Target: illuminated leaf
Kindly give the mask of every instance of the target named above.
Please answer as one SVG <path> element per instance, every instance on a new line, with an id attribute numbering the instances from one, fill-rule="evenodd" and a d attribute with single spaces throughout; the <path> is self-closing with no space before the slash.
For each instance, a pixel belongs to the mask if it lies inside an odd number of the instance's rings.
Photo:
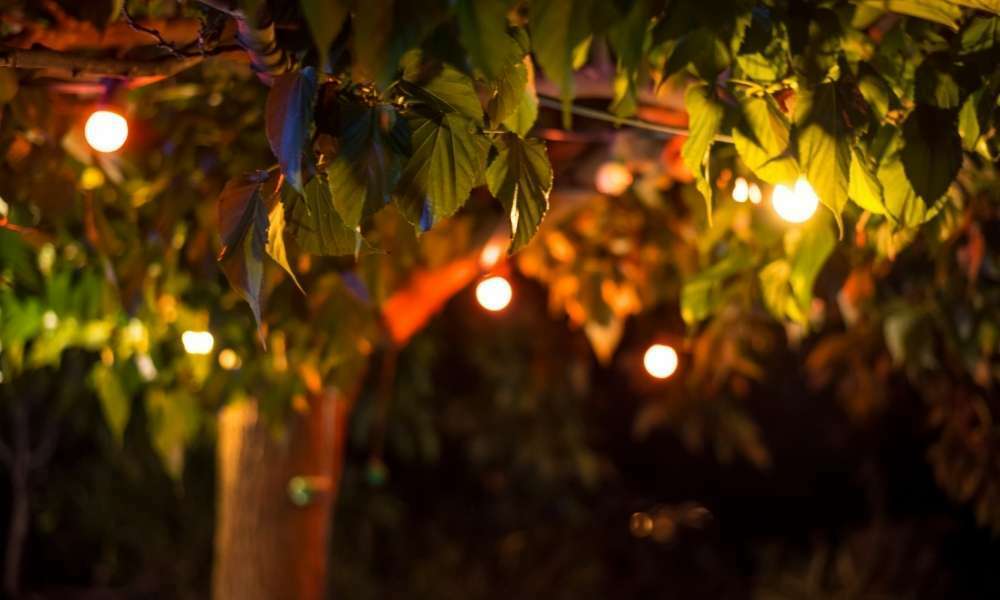
<path id="1" fill-rule="evenodd" d="M 267 98 L 265 127 L 268 140 L 286 179 L 295 189 L 301 192 L 303 184 L 302 169 L 302 153 L 312 120 L 317 86 L 316 73 L 312 67 L 307 67 L 299 71 L 292 71 L 279 76 L 275 80 Z"/>
<path id="2" fill-rule="evenodd" d="M 685 94 L 685 104 L 689 117 L 689 134 L 682 149 L 682 157 L 685 164 L 695 176 L 699 190 L 705 198 L 708 218 L 711 224 L 713 205 L 713 187 L 707 172 L 707 166 L 711 145 L 721 125 L 724 114 L 724 108 L 721 102 L 716 98 L 712 88 L 704 84 L 696 84 L 688 87 Z"/>
<path id="3" fill-rule="evenodd" d="M 486 171 L 486 180 L 491 193 L 500 200 L 509 216 L 513 238 L 509 252 L 515 252 L 531 241 L 548 208 L 548 198 L 552 185 L 553 176 L 544 142 L 535 139 L 525 140 L 514 134 L 499 136 L 495 142 L 498 154 Z"/>

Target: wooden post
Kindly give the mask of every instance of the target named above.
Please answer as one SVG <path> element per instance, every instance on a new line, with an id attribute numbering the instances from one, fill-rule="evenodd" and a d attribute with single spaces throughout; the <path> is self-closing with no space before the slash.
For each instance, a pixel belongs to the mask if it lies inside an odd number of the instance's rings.
<path id="1" fill-rule="evenodd" d="M 319 600 L 324 597 L 331 512 L 342 467 L 349 404 L 338 392 L 319 394 L 310 399 L 308 409 L 293 412 L 284 424 L 268 422 L 260 413 L 256 403 L 246 402 L 229 405 L 220 414 L 218 429 L 217 522 L 213 579 L 213 599 L 218 600 Z M 308 488 L 297 487 L 300 494 L 290 494 L 289 486 L 294 477 Z"/>

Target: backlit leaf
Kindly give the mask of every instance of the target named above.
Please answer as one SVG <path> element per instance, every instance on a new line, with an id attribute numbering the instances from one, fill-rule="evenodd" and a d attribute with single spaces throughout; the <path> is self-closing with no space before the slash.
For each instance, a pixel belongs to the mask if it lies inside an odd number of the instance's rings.
<path id="1" fill-rule="evenodd" d="M 849 176 L 852 136 L 844 119 L 845 107 L 838 100 L 835 83 L 824 83 L 811 90 L 799 90 L 796 100 L 795 117 L 795 140 L 798 159 L 807 179 L 817 194 L 821 202 L 833 212 L 839 228 L 843 232 L 842 213 L 848 199 Z"/>
<path id="2" fill-rule="evenodd" d="M 304 293 L 305 292 L 298 280 L 288 261 L 284 235 L 286 226 L 285 219 L 285 209 L 282 202 L 276 200 L 269 212 L 267 234 L 267 240 L 265 248 L 269 256 L 288 273 L 297 287 Z"/>
<path id="3" fill-rule="evenodd" d="M 302 170 L 302 153 L 312 120 L 317 87 L 315 68 L 306 67 L 300 71 L 292 71 L 277 77 L 267 97 L 265 127 L 268 140 L 288 183 L 301 192 L 303 183 Z"/>
<path id="4" fill-rule="evenodd" d="M 491 193 L 500 200 L 509 216 L 513 238 L 509 252 L 515 252 L 531 241 L 548 208 L 548 196 L 551 189 L 553 176 L 544 142 L 535 139 L 525 140 L 514 134 L 499 136 L 495 142 L 498 154 L 486 171 L 486 180 Z"/>
<path id="5" fill-rule="evenodd" d="M 268 217 L 261 193 L 261 186 L 267 178 L 267 173 L 259 172 L 230 180 L 218 198 L 218 217 L 223 247 L 218 260 L 230 284 L 249 303 L 257 324 L 261 324 L 261 291 Z"/>
<path id="6" fill-rule="evenodd" d="M 704 84 L 696 84 L 688 87 L 685 94 L 685 104 L 689 117 L 689 135 L 682 149 L 682 157 L 685 164 L 695 176 L 699 190 L 705 198 L 709 222 L 711 222 L 713 203 L 713 187 L 707 173 L 707 163 L 711 145 L 721 125 L 725 109 L 710 87 Z"/>
<path id="7" fill-rule="evenodd" d="M 283 201 L 286 212 L 286 229 L 301 249 L 314 254 L 334 256 L 355 254 L 365 243 L 358 230 L 347 227 L 334 207 L 333 198 L 328 184 L 321 176 L 317 176 L 306 183 L 302 196 L 293 191 L 284 193 Z"/>
<path id="8" fill-rule="evenodd" d="M 459 36 L 463 46 L 468 52 L 473 65 L 477 66 L 488 80 L 494 80 L 500 77 L 508 67 L 519 62 L 523 54 L 517 45 L 507 32 L 509 3 L 507 0 L 460 0 L 455 7 L 459 30 Z"/>
<path id="9" fill-rule="evenodd" d="M 734 145 L 741 158 L 757 177 L 772 184 L 795 182 L 799 174 L 798 165 L 791 154 L 790 141 L 790 125 L 787 118 L 770 96 L 758 97 L 747 96 L 739 101 L 743 119 L 733 130 Z"/>
<path id="10" fill-rule="evenodd" d="M 112 367 L 99 362 L 94 367 L 91 373 L 91 382 L 99 398 L 104 418 L 116 441 L 120 446 L 123 441 L 124 432 L 130 416 L 131 406 L 131 398 L 125 390 L 117 374 Z"/>

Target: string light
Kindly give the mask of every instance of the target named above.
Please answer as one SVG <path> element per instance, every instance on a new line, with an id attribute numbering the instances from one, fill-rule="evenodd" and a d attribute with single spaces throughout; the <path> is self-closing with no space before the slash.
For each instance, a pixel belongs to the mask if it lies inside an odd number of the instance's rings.
<path id="1" fill-rule="evenodd" d="M 182 343 L 186 352 L 190 354 L 199 355 L 204 355 L 208 354 L 212 351 L 214 344 L 214 337 L 209 331 L 193 331 L 189 330 L 182 333 Z"/>
<path id="2" fill-rule="evenodd" d="M 737 177 L 734 183 L 734 187 L 732 193 L 732 199 L 738 203 L 743 203 L 747 201 L 750 194 L 749 189 L 749 184 L 745 178 L 741 177 Z"/>
<path id="3" fill-rule="evenodd" d="M 643 364 L 648 374 L 657 379 L 665 379 L 671 376 L 677 369 L 679 360 L 678 355 L 675 349 L 668 345 L 662 344 L 653 344 L 646 351 L 643 358 Z"/>
<path id="4" fill-rule="evenodd" d="M 512 298 L 513 293 L 512 288 L 508 280 L 501 276 L 492 276 L 480 282 L 476 288 L 476 298 L 480 305 L 487 310 L 494 312 L 500 311 L 508 306 Z"/>
<path id="5" fill-rule="evenodd" d="M 750 183 L 748 190 L 748 198 L 752 204 L 759 204 L 762 200 L 762 193 L 760 187 L 755 183 Z"/>
<path id="6" fill-rule="evenodd" d="M 633 176 L 630 170 L 624 165 L 618 162 L 605 162 L 598 168 L 595 179 L 595 186 L 600 193 L 612 196 L 618 196 L 625 192 L 633 182 Z"/>
<path id="7" fill-rule="evenodd" d="M 107 153 L 115 152 L 123 146 L 128 136 L 128 123 L 123 116 L 115 112 L 107 110 L 97 110 L 88 117 L 84 130 L 85 139 L 92 148 L 98 152 Z"/>
<path id="8" fill-rule="evenodd" d="M 811 185 L 804 177 L 800 177 L 793 188 L 780 184 L 776 185 L 772 193 L 772 204 L 775 211 L 782 219 L 791 223 L 802 223 L 808 220 L 816 211 L 819 204 L 819 200 Z"/>

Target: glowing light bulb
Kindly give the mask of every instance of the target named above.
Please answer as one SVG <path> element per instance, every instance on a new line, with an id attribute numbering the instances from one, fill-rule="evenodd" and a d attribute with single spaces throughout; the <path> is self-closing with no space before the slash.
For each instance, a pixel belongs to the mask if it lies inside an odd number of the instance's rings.
<path id="1" fill-rule="evenodd" d="M 490 240 L 483 248 L 480 255 L 479 260 L 480 267 L 484 269 L 489 269 L 496 265 L 499 261 L 502 255 L 504 248 L 504 242 L 499 240 Z"/>
<path id="2" fill-rule="evenodd" d="M 234 370 L 239 368 L 242 363 L 240 358 L 236 352 L 229 348 L 225 348 L 219 353 L 218 360 L 220 366 L 226 370 Z"/>
<path id="3" fill-rule="evenodd" d="M 85 125 L 84 132 L 87 142 L 94 150 L 104 153 L 115 152 L 123 146 L 128 136 L 128 123 L 122 115 L 108 110 L 99 110 L 91 114 Z"/>
<path id="4" fill-rule="evenodd" d="M 477 285 L 476 292 L 476 298 L 480 305 L 487 310 L 495 312 L 500 311 L 508 306 L 512 298 L 512 288 L 509 282 L 503 276 L 494 276 L 483 280 Z"/>
<path id="5" fill-rule="evenodd" d="M 762 197 L 762 193 L 760 187 L 755 183 L 750 183 L 748 191 L 748 197 L 751 203 L 756 204 L 760 204 Z"/>
<path id="6" fill-rule="evenodd" d="M 746 179 L 742 177 L 737 177 L 734 183 L 734 187 L 732 193 L 732 197 L 735 202 L 742 203 L 746 202 L 748 200 L 750 193 L 750 187 Z"/>
<path id="7" fill-rule="evenodd" d="M 644 366 L 648 374 L 657 379 L 665 379 L 671 376 L 677 370 L 679 358 L 675 349 L 668 345 L 662 344 L 653 344 L 646 350 L 643 360 Z"/>
<path id="8" fill-rule="evenodd" d="M 772 193 L 772 204 L 775 211 L 783 220 L 793 223 L 802 223 L 809 219 L 816 211 L 819 204 L 819 200 L 814 190 L 804 177 L 800 177 L 793 188 L 780 184 L 776 185 Z"/>
<path id="9" fill-rule="evenodd" d="M 204 355 L 208 354 L 212 351 L 214 344 L 214 337 L 209 331 L 191 331 L 189 330 L 182 333 L 182 343 L 187 353 L 198 355 Z"/>
<path id="10" fill-rule="evenodd" d="M 598 191 L 604 194 L 612 196 L 618 196 L 625 192 L 633 182 L 633 176 L 629 169 L 623 164 L 616 162 L 605 162 L 598 168 L 595 179 L 595 185 Z"/>

